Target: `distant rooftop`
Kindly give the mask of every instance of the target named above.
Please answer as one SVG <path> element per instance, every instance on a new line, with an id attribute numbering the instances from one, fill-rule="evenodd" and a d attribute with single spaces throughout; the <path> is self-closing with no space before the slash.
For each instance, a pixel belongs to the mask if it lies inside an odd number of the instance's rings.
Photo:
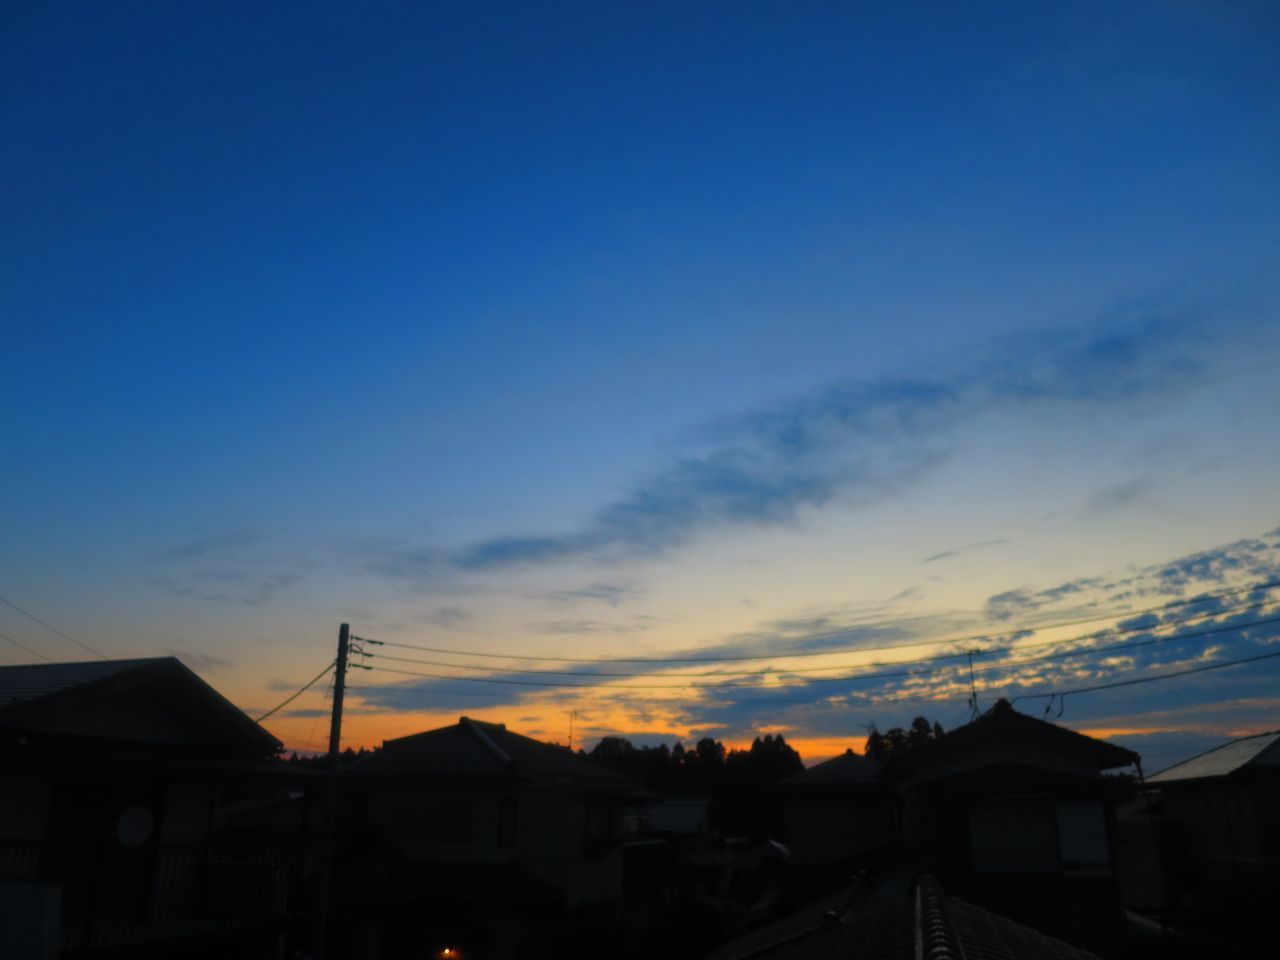
<path id="1" fill-rule="evenodd" d="M 1009 762 L 1099 776 L 1102 771 L 1128 766 L 1140 760 L 1138 754 L 1125 748 L 1015 710 L 1009 701 L 1002 698 L 972 722 L 948 731 L 941 737 L 890 758 L 886 765 L 891 772 L 908 774 L 915 779 L 926 779 L 965 770 L 972 771 L 997 762 Z"/>
<path id="2" fill-rule="evenodd" d="M 878 783 L 880 779 L 881 763 L 875 759 L 855 753 L 851 748 L 845 752 L 808 768 L 783 780 L 783 784 L 797 786 L 871 784 Z"/>
<path id="3" fill-rule="evenodd" d="M 567 749 L 509 731 L 504 724 L 481 721 L 464 716 L 454 725 L 386 741 L 382 748 L 358 763 L 354 769 L 362 773 L 438 776 L 473 776 L 484 777 L 507 776 L 567 779 L 592 782 L 598 786 L 610 785 L 629 791 L 639 789 L 638 780 L 572 753 Z"/>
<path id="4" fill-rule="evenodd" d="M 1262 765 L 1280 765 L 1280 731 L 1272 731 L 1234 740 L 1175 765 L 1147 778 L 1146 783 L 1166 783 L 1226 776 L 1246 767 Z"/>

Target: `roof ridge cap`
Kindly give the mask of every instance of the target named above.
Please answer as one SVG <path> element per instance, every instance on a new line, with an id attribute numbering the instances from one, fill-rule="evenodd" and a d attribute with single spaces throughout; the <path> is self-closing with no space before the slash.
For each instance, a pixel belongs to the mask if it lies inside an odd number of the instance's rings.
<path id="1" fill-rule="evenodd" d="M 915 921 L 916 957 L 934 960 L 963 960 L 964 952 L 954 928 L 946 902 L 946 896 L 941 884 L 932 875 L 924 874 L 916 877 Z"/>
<path id="2" fill-rule="evenodd" d="M 462 717 L 459 722 L 462 727 L 470 732 L 482 745 L 486 749 L 505 766 L 511 766 L 515 764 L 513 758 L 497 744 L 493 740 L 476 722 L 467 717 Z"/>

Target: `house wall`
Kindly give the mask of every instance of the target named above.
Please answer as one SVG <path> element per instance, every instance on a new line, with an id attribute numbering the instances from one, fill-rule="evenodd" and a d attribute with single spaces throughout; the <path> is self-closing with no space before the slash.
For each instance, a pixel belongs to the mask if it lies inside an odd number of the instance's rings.
<path id="1" fill-rule="evenodd" d="M 43 838 L 49 805 L 51 786 L 47 778 L 30 775 L 9 773 L 0 775 L 0 840 L 35 842 Z"/>
<path id="2" fill-rule="evenodd" d="M 1196 858 L 1244 861 L 1264 858 L 1264 834 L 1261 824 L 1268 812 L 1260 809 L 1262 798 L 1252 784 L 1236 780 L 1219 779 L 1169 784 L 1163 788 L 1166 818 L 1187 825 L 1187 835 L 1190 853 Z"/>
<path id="3" fill-rule="evenodd" d="M 621 805 L 615 798 L 593 799 L 580 793 L 532 788 L 525 784 L 456 783 L 387 786 L 372 792 L 368 807 L 371 818 L 386 830 L 393 847 L 406 856 L 418 861 L 499 864 L 514 860 L 563 892 L 570 904 L 603 901 L 622 896 Z M 608 835 L 591 838 L 589 828 L 600 821 L 599 803 L 609 807 L 604 815 L 612 824 Z M 513 803 L 515 830 L 510 829 Z M 465 830 L 456 829 L 465 816 Z"/>
<path id="4" fill-rule="evenodd" d="M 894 836 L 891 805 L 888 799 L 875 791 L 853 793 L 845 791 L 815 791 L 792 790 L 783 799 L 784 842 L 790 850 L 792 862 L 801 865 L 824 865 L 848 861 L 890 843 Z"/>
<path id="5" fill-rule="evenodd" d="M 1180 915 L 1199 927 L 1235 934 L 1261 930 L 1258 918 L 1269 915 L 1280 896 L 1280 771 L 1263 767 L 1229 778 L 1161 784 L 1165 819 L 1179 843 L 1161 845 L 1161 858 L 1178 869 L 1167 870 L 1170 899 Z"/>
<path id="6" fill-rule="evenodd" d="M 134 769 L 123 763 L 113 768 L 92 771 L 44 766 L 26 773 L 10 772 L 0 776 L 0 882 L 16 889 L 44 890 L 57 906 L 60 950 L 74 952 L 110 944 L 128 948 L 166 943 L 185 950 L 211 928 L 233 939 L 239 952 L 275 943 L 276 937 L 257 928 L 265 918 L 281 918 L 289 908 L 289 884 L 294 872 L 277 836 L 263 836 L 235 846 L 209 835 L 218 786 L 213 776 L 168 780 L 152 768 Z"/>
<path id="7" fill-rule="evenodd" d="M 1114 872 L 1115 826 L 1104 783 L 1066 780 L 1050 772 L 1008 768 L 974 772 L 963 777 L 910 785 L 907 796 L 907 824 L 926 867 L 938 876 L 947 892 L 988 907 L 1052 935 L 1104 953 L 1122 938 L 1122 914 L 1118 884 Z"/>

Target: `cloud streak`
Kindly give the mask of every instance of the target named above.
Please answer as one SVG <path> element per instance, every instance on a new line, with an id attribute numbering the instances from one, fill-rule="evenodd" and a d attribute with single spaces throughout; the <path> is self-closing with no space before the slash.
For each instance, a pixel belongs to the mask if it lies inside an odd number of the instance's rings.
<path id="1" fill-rule="evenodd" d="M 699 429 L 687 452 L 635 482 L 616 499 L 599 507 L 578 529 L 536 535 L 504 534 L 450 548 L 383 541 L 369 543 L 364 566 L 368 572 L 401 581 L 428 583 L 449 575 L 482 573 L 574 560 L 601 562 L 659 555 L 716 529 L 778 526 L 795 522 L 804 511 L 839 502 L 864 505 L 880 502 L 915 482 L 948 455 L 947 440 L 953 429 L 996 409 L 1053 405 L 1089 412 L 1093 408 L 1137 410 L 1191 388 L 1207 375 L 1197 325 L 1175 320 L 1152 320 L 1093 335 L 1076 333 L 1019 337 L 973 351 L 963 362 L 925 376 L 873 381 L 845 381 L 771 407 L 720 419 Z"/>
<path id="2" fill-rule="evenodd" d="M 1017 588 L 988 597 L 985 609 L 988 620 L 999 622 L 1032 615 L 1071 600 L 1071 612 L 1086 612 L 1151 597 L 1180 597 L 1196 591 L 1209 592 L 1234 580 L 1264 582 L 1280 580 L 1280 527 L 1258 537 L 1244 538 L 1222 546 L 1188 554 L 1172 560 L 1119 574 L 1079 578 L 1042 589 Z"/>
<path id="3" fill-rule="evenodd" d="M 1008 543 L 1008 539 L 998 538 L 971 543 L 947 550 L 933 555 L 922 560 L 922 564 L 932 563 L 949 558 L 961 553 L 991 546 L 1000 545 Z"/>

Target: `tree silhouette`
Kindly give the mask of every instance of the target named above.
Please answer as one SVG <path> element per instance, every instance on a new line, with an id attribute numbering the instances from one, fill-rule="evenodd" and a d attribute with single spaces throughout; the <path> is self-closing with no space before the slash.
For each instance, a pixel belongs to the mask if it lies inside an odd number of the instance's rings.
<path id="1" fill-rule="evenodd" d="M 882 733 L 872 725 L 866 741 L 865 755 L 879 760 L 883 760 L 911 749 L 917 748 L 944 737 L 944 730 L 940 723 L 935 722 L 931 724 L 922 716 L 917 716 L 908 729 L 894 728 Z"/>

